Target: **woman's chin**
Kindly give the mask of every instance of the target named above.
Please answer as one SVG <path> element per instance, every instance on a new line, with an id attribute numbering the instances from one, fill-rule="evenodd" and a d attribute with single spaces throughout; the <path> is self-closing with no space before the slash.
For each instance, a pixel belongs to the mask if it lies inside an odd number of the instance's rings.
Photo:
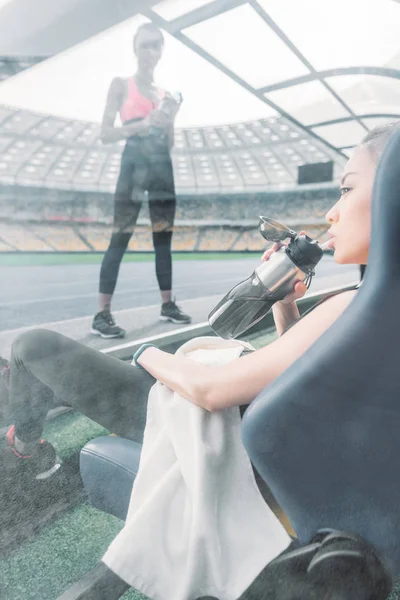
<path id="1" fill-rule="evenodd" d="M 334 253 L 333 256 L 336 263 L 341 264 L 345 264 L 349 261 L 347 261 L 345 256 L 344 256 L 335 248 L 333 248 Z"/>
<path id="2" fill-rule="evenodd" d="M 348 255 L 341 254 L 336 250 L 335 249 L 334 256 L 334 261 L 338 264 L 345 265 L 350 265 L 357 264 L 355 265 L 361 264 L 356 260 L 352 257 Z"/>

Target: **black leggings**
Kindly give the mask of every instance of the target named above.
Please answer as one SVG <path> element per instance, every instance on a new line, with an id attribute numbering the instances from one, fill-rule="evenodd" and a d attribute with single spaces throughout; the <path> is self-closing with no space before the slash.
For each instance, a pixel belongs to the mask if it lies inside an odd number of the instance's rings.
<path id="1" fill-rule="evenodd" d="M 23 442 L 33 442 L 41 437 L 46 416 L 49 409 L 53 407 L 55 402 L 71 406 L 114 433 L 141 443 L 146 421 L 147 403 L 149 391 L 155 380 L 145 371 L 132 366 L 128 363 L 109 356 L 55 332 L 42 329 L 37 329 L 22 334 L 13 342 L 11 361 L 10 394 L 10 416 L 15 426 L 16 436 Z"/>
<path id="2" fill-rule="evenodd" d="M 149 212 L 153 232 L 152 236 L 155 253 L 156 276 L 161 291 L 169 291 L 172 287 L 172 264 L 171 249 L 173 228 L 176 208 L 176 198 L 172 163 L 167 147 L 158 148 L 148 140 L 136 137 L 128 140 L 122 155 L 120 172 L 116 187 L 114 202 L 114 225 L 111 240 L 102 262 L 100 276 L 100 293 L 113 294 L 115 289 L 121 262 L 134 230 L 142 204 L 144 191 L 148 191 Z"/>

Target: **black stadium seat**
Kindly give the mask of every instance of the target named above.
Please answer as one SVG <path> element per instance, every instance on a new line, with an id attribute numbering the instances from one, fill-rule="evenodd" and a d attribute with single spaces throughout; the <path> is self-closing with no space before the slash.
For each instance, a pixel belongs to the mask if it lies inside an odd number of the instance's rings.
<path id="1" fill-rule="evenodd" d="M 320 527 L 329 527 L 357 533 L 377 548 L 385 558 L 394 575 L 400 575 L 400 409 L 399 344 L 400 322 L 400 172 L 398 165 L 400 150 L 400 133 L 397 133 L 388 146 L 380 163 L 374 188 L 372 214 L 372 238 L 369 263 L 364 282 L 355 299 L 342 315 L 314 345 L 281 376 L 263 391 L 246 412 L 243 423 L 243 440 L 252 461 L 287 515 L 300 541 L 305 543 Z"/>

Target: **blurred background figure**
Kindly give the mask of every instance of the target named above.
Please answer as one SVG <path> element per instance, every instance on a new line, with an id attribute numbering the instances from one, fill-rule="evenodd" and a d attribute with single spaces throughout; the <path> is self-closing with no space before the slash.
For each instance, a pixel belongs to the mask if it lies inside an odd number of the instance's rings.
<path id="1" fill-rule="evenodd" d="M 115 78 L 110 86 L 102 123 L 101 136 L 103 143 L 111 143 L 126 139 L 114 199 L 114 225 L 110 243 L 102 262 L 100 276 L 99 312 L 95 315 L 92 325 L 92 333 L 105 338 L 124 337 L 125 331 L 116 324 L 111 312 L 111 303 L 117 281 L 120 265 L 136 224 L 142 204 L 144 193 L 148 192 L 149 212 L 152 226 L 156 273 L 162 301 L 160 319 L 177 323 L 191 323 L 191 318 L 183 313 L 172 298 L 172 264 L 171 247 L 176 206 L 176 200 L 173 170 L 170 154 L 173 145 L 174 131 L 174 120 L 179 109 L 180 101 L 159 88 L 154 84 L 154 71 L 162 55 L 164 39 L 160 30 L 153 23 L 146 23 L 138 28 L 132 43 L 137 59 L 137 71 L 131 78 Z M 118 111 L 123 126 L 114 127 Z"/>

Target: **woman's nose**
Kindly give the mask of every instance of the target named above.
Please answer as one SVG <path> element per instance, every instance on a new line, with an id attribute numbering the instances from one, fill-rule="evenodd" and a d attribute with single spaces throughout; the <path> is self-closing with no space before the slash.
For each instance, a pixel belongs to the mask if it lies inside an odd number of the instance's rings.
<path id="1" fill-rule="evenodd" d="M 330 224 L 337 222 L 338 218 L 338 212 L 336 208 L 337 207 L 333 207 L 326 215 L 325 217 L 326 221 Z"/>

